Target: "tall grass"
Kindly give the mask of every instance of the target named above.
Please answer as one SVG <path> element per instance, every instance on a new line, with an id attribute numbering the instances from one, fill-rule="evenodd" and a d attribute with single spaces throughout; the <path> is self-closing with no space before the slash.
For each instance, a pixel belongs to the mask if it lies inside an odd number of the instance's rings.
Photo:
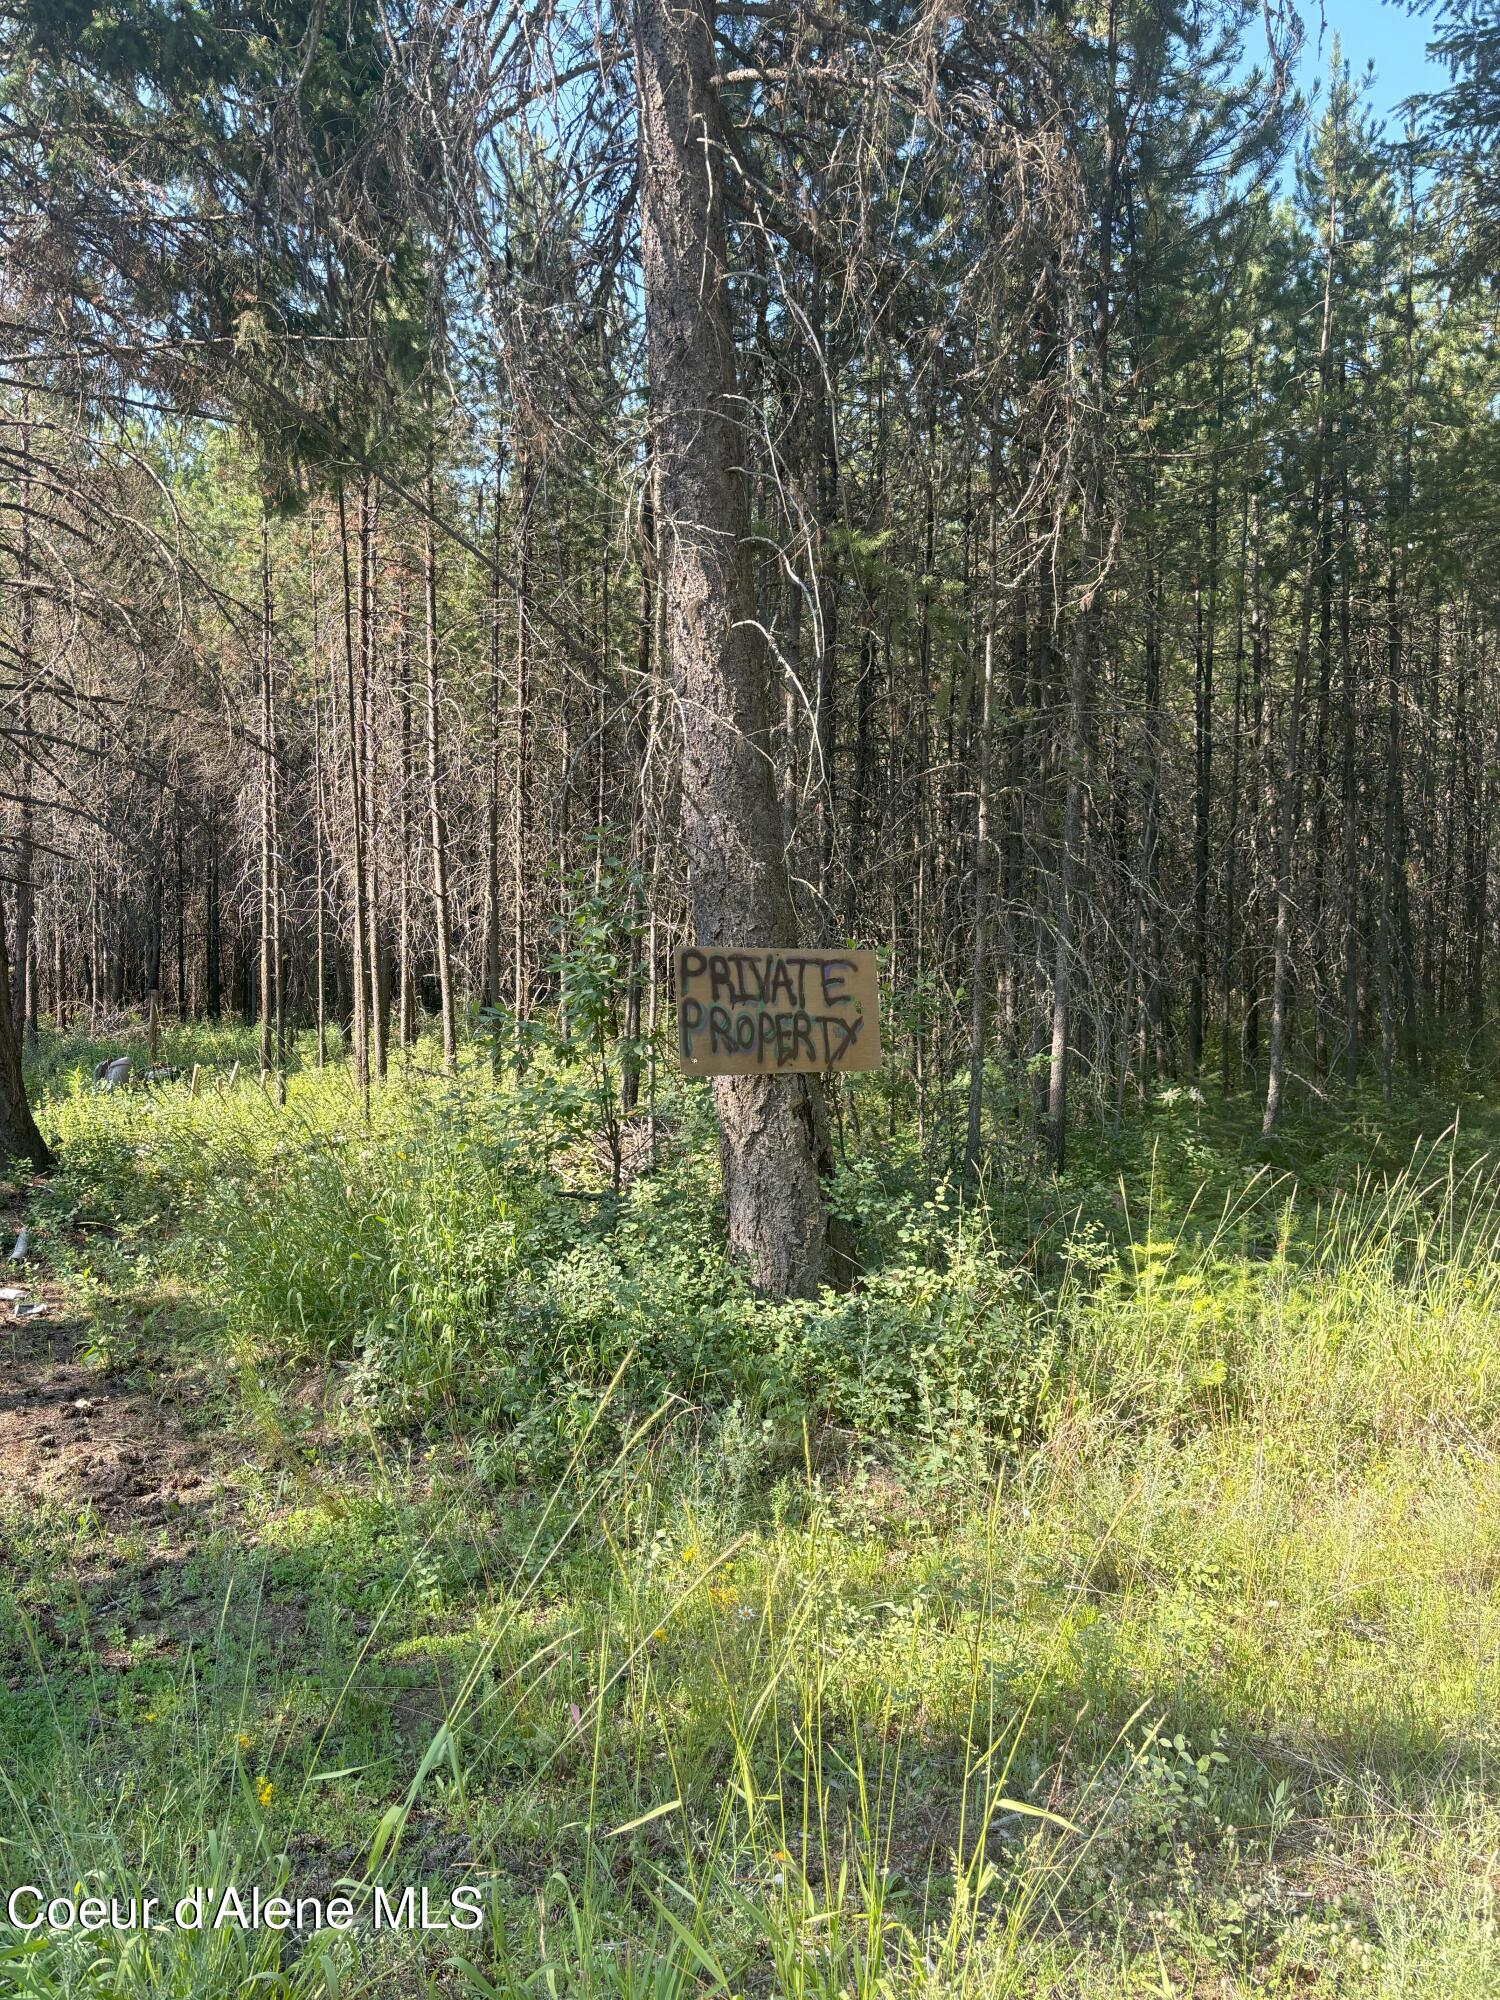
<path id="1" fill-rule="evenodd" d="M 463 1989 L 485 1995 L 682 1993 L 881 1996 L 895 1991 L 999 1994 L 1023 1991 L 1039 1922 L 1057 1914 L 1095 1839 L 1153 1754 L 1150 1734 L 1128 1741 L 1133 1715 L 1070 1802 L 1076 1819 L 1030 1798 L 1037 1757 L 1021 1754 L 1068 1637 L 1062 1627 L 1022 1678 L 997 1678 L 993 1659 L 1011 1635 L 998 1590 L 997 1514 L 976 1522 L 972 1560 L 990 1568 L 957 1632 L 917 1616 L 849 1623 L 843 1599 L 851 1550 L 818 1505 L 757 1565 L 711 1518 L 661 1520 L 646 1436 L 638 1433 L 610 1466 L 588 1477 L 578 1461 L 542 1506 L 519 1562 L 396 1798 L 367 1825 L 356 1863 L 338 1883 L 362 1912 L 357 1932 L 286 1938 L 231 1929 L 31 1936 L 11 1961 L 19 1991 L 34 1995 L 307 1995 L 380 1990 L 382 1942 L 369 1927 L 375 1887 L 398 1893 L 410 1828 L 436 1794 L 468 1838 L 464 1879 L 486 1888 L 491 1916 L 482 1936 L 452 1939 L 443 1955 Z M 46 1791 L 28 1795 L 6 1776 L 8 1876 L 109 1897 L 205 1887 L 210 1908 L 226 1887 L 294 1897 L 307 1889 L 281 1839 L 286 1822 L 358 1773 L 329 1767 L 342 1709 L 425 1544 L 373 1616 L 370 1635 L 302 1756 L 273 1766 L 286 1801 L 273 1820 L 252 1776 L 265 1716 L 247 1681 L 236 1705 L 206 1704 L 184 1671 L 175 1730 L 156 1755 L 157 1785 L 131 1786 L 107 1806 L 91 1756 L 62 1727 Z M 552 1713 L 570 1660 L 587 1662 L 585 1699 L 566 1702 L 527 1782 L 533 1796 L 561 1785 L 575 1814 L 570 1865 L 548 1881 L 529 1912 L 505 1895 L 504 1849 L 485 1810 L 495 1744 L 525 1716 Z M 603 1502 L 634 1530 L 608 1539 L 614 1575 L 588 1631 L 537 1631 L 530 1615 L 559 1577 L 571 1544 Z M 915 1848 L 907 1800 L 913 1772 L 938 1753 L 946 1780 Z M 218 1624 L 260 1614 L 263 1574 L 248 1605 L 221 1604 Z M 697 1714 L 681 1713 L 684 1678 L 695 1682 Z"/>
<path id="2" fill-rule="evenodd" d="M 172 1670 L 117 1666 L 87 1583 L 65 1648 L 55 1575 L 99 1566 L 96 1523 L 7 1524 L 17 1563 L 10 1610 L 27 1648 L 25 1727 L 6 1726 L 7 1878 L 141 1888 L 233 1880 L 292 1890 L 339 1876 L 366 1911 L 375 1885 L 481 1883 L 485 1930 L 423 1938 L 209 1934 L 25 1940 L 7 1970 L 31 1994 L 396 1993 L 859 1996 L 1178 1993 L 1489 1994 L 1500 1958 L 1490 1886 L 1500 1818 L 1491 1788 L 1500 1645 L 1495 1176 L 1446 1134 L 1396 1173 L 1354 1169 L 1332 1193 L 1231 1161 L 1212 1201 L 1149 1162 L 1070 1223 L 1070 1186 L 1056 1190 L 1044 1257 L 989 1212 L 851 1160 L 837 1197 L 863 1222 L 868 1269 L 854 1293 L 766 1307 L 720 1259 L 708 1133 L 681 1107 L 658 1170 L 613 1198 L 545 1086 L 408 1073 L 363 1109 L 338 1069 L 294 1071 L 283 1106 L 228 1068 L 152 1095 L 93 1096 L 84 1052 L 53 1074 L 43 1113 L 64 1162 L 38 1228 L 65 1276 L 81 1223 L 108 1219 L 116 1246 L 88 1250 L 95 1291 L 169 1292 L 183 1337 L 238 1361 L 259 1468 L 199 1555 L 217 1606 Z M 265 1453 L 309 1375 L 323 1384 L 327 1456 Z M 280 1636 L 289 1600 L 313 1606 L 296 1641 Z"/>

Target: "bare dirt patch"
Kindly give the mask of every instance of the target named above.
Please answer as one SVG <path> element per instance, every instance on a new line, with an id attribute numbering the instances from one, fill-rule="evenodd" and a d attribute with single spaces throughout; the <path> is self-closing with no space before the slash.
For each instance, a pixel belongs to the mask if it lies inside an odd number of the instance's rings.
<path id="1" fill-rule="evenodd" d="M 48 1502 L 93 1510 L 116 1525 L 123 1516 L 147 1520 L 208 1502 L 218 1489 L 204 1440 L 193 1436 L 173 1395 L 136 1377 L 102 1373 L 78 1358 L 81 1327 L 69 1319 L 66 1296 L 58 1286 L 2 1264 L 3 1283 L 24 1289 L 23 1299 L 0 1301 L 0 1493 L 24 1505 Z"/>
<path id="2" fill-rule="evenodd" d="M 0 1489 L 23 1502 L 53 1501 L 81 1507 L 90 1503 L 102 1517 L 149 1516 L 209 1500 L 216 1489 L 202 1447 L 185 1434 L 170 1404 L 120 1381 L 104 1377 L 56 1349 L 68 1329 L 55 1326 L 43 1354 L 35 1353 L 35 1338 L 7 1339 L 3 1384 L 0 1388 Z"/>

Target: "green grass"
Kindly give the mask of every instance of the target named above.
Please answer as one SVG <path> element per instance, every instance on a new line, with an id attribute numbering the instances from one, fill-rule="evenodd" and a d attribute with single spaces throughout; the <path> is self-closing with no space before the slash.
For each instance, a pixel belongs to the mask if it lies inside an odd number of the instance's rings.
<path id="1" fill-rule="evenodd" d="M 142 1517 L 61 1497 L 43 1509 L 0 1502 L 0 1878 L 171 1898 L 193 1883 L 326 1897 L 343 1883 L 360 1912 L 351 1932 L 4 1933 L 21 1993 L 633 1995 L 1491 1995 L 1500 1988 L 1496 1695 L 1500 1695 L 1500 1271 L 1486 1098 L 1451 1079 L 1388 1109 L 1365 1097 L 1308 1115 L 1263 1149 L 1250 1099 L 1167 1099 L 1120 1132 L 1087 1135 L 1067 1178 L 1048 1188 L 998 1167 L 984 1204 L 964 1203 L 905 1129 L 882 1142 L 885 1079 L 876 1079 L 837 1192 L 865 1247 L 857 1292 L 773 1309 L 756 1303 L 718 1255 L 711 1137 L 700 1092 L 666 1104 L 658 1168 L 613 1198 L 565 1059 L 552 1052 L 500 1087 L 477 1062 L 446 1083 L 426 1053 L 374 1097 L 369 1125 L 341 1070 L 294 1069 L 283 1108 L 230 1066 L 246 1038 L 194 1029 L 162 1054 L 201 1065 L 198 1088 L 94 1097 L 88 1043 L 45 1047 L 37 1072 L 60 1173 L 29 1198 L 36 1245 L 99 1379 L 215 1460 L 217 1501 Z M 482 1930 L 392 1934 L 368 1922 L 372 1884 L 482 1887 Z"/>

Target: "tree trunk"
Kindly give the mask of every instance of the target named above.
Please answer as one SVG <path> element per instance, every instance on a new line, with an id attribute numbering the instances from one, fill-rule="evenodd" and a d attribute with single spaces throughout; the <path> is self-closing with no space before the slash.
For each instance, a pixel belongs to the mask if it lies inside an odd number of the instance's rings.
<path id="1" fill-rule="evenodd" d="M 316 1067 L 322 1069 L 326 1063 L 327 963 L 326 929 L 327 891 L 325 878 L 326 814 L 321 719 L 321 695 L 315 679 L 312 690 L 314 798 L 315 914 L 315 993 Z M 316 602 L 314 597 L 314 634 L 317 630 Z"/>
<path id="2" fill-rule="evenodd" d="M 1047 1103 L 1049 1161 L 1056 1173 L 1065 1163 L 1068 1071 L 1072 1027 L 1071 985 L 1075 947 L 1078 852 L 1082 833 L 1087 755 L 1087 728 L 1095 625 L 1108 545 L 1102 486 L 1095 468 L 1085 507 L 1086 522 L 1084 596 L 1072 633 L 1067 729 L 1065 804 L 1057 883 Z M 1123 137 L 1116 85 L 1118 50 L 1118 6 L 1109 0 L 1105 62 L 1107 107 L 1093 334 L 1095 389 L 1101 413 L 1108 408 L 1114 225 Z"/>
<path id="3" fill-rule="evenodd" d="M 1302 717 L 1309 658 L 1313 584 L 1313 558 L 1304 584 L 1300 634 L 1295 661 L 1287 730 L 1286 770 L 1276 848 L 1275 877 L 1275 920 L 1271 1018 L 1268 1047 L 1268 1084 L 1262 1123 L 1262 1135 L 1271 1134 L 1283 1099 L 1289 1031 L 1293 888 L 1302 807 L 1303 781 Z"/>
<path id="4" fill-rule="evenodd" d="M 1213 688 L 1218 555 L 1218 488 L 1216 465 L 1210 507 L 1207 609 L 1200 577 L 1194 577 L 1195 658 L 1193 884 L 1193 958 L 1188 1030 L 1188 1066 L 1191 1076 L 1199 1074 L 1203 1059 L 1208 971 L 1208 923 L 1213 743 Z"/>
<path id="5" fill-rule="evenodd" d="M 413 695 L 412 651 L 405 567 L 398 572 L 397 593 L 399 734 L 397 931 L 396 960 L 397 1005 L 396 1010 L 397 1041 L 404 1051 L 415 1045 L 417 1015 L 412 927 L 411 810 L 414 775 L 412 707 Z"/>
<path id="6" fill-rule="evenodd" d="M 502 497 L 502 469 L 497 451 L 494 532 L 494 566 L 490 583 L 489 622 L 488 780 L 486 826 L 486 890 L 483 976 L 481 987 L 483 1002 L 496 1010 L 501 1002 L 501 919 L 500 850 L 502 757 L 501 704 L 500 600 Z"/>
<path id="7" fill-rule="evenodd" d="M 259 728 L 260 736 L 259 967 L 259 1070 L 263 1082 L 273 1065 L 273 1030 L 275 975 L 273 901 L 274 891 L 273 766 L 272 613 L 267 512 L 263 505 L 260 520 L 261 627 Z"/>
<path id="8" fill-rule="evenodd" d="M 629 1114 L 638 1103 L 641 1069 L 640 1043 L 644 978 L 642 960 L 646 921 L 644 890 L 641 873 L 644 862 L 647 768 L 654 701 L 648 694 L 652 681 L 657 610 L 656 589 L 655 470 L 648 454 L 643 480 L 639 529 L 641 584 L 637 627 L 636 684 L 633 706 L 633 780 L 631 798 L 630 860 L 634 875 L 632 887 L 633 913 L 625 996 L 624 1049 L 621 1066 L 621 1110 Z"/>
<path id="9" fill-rule="evenodd" d="M 1310 548 L 1302 587 L 1299 631 L 1287 730 L 1286 770 L 1276 848 L 1274 960 L 1267 1091 L 1262 1123 L 1263 1136 L 1272 1133 L 1283 1097 L 1289 1029 L 1293 876 L 1297 858 L 1304 782 L 1303 709 L 1310 658 L 1313 597 L 1329 555 L 1324 513 L 1335 268 L 1339 235 L 1340 186 L 1337 154 L 1329 181 L 1319 359 L 1319 392 L 1311 515 L 1315 537 Z"/>
<path id="10" fill-rule="evenodd" d="M 971 1187 L 977 1184 L 981 1146 L 984 1068 L 986 1050 L 990 977 L 988 947 L 990 909 L 997 857 L 991 834 L 990 764 L 991 760 L 994 630 L 992 622 L 985 634 L 977 765 L 977 805 L 973 857 L 974 901 L 970 972 L 970 1067 L 964 1166 L 964 1182 Z"/>
<path id="11" fill-rule="evenodd" d="M 1077 620 L 1073 634 L 1067 733 L 1067 773 L 1061 848 L 1057 878 L 1047 1099 L 1048 1158 L 1055 1173 L 1065 1165 L 1068 1069 L 1071 1025 L 1071 978 L 1073 969 L 1077 860 L 1082 823 L 1086 754 L 1086 730 L 1092 639 L 1092 609 L 1085 609 Z"/>
<path id="12" fill-rule="evenodd" d="M 513 1009 L 518 1020 L 526 1018 L 530 1007 L 525 892 L 529 819 L 530 740 L 529 731 L 531 620 L 530 588 L 532 477 L 524 457 L 518 464 L 518 549 L 516 610 L 515 738 L 515 787 L 513 803 L 511 852 L 512 898 L 512 977 Z"/>
<path id="13" fill-rule="evenodd" d="M 683 833 L 696 941 L 703 945 L 794 946 L 797 935 L 774 780 L 768 653 L 756 620 L 744 444 L 737 419 L 717 125 L 711 19 L 706 0 L 637 0 L 634 23 L 640 150 L 642 262 L 653 442 L 658 478 L 667 655 L 681 716 Z M 811 1294 L 826 1276 L 830 1229 L 818 1171 L 828 1152 L 822 1096 L 811 1078 L 795 1076 L 715 1078 L 730 1250 L 747 1261 L 754 1284 L 771 1295 Z"/>
<path id="14" fill-rule="evenodd" d="M 840 499 L 837 421 L 833 397 L 832 368 L 823 302 L 823 280 L 820 272 L 815 279 L 815 313 L 816 343 L 813 362 L 818 429 L 818 516 L 819 542 L 816 578 L 819 640 L 816 671 L 815 750 L 817 759 L 818 835 L 817 870 L 821 925 L 830 923 L 831 876 L 838 800 L 836 788 L 837 734 L 837 664 L 840 588 L 838 541 Z"/>
<path id="15" fill-rule="evenodd" d="M 451 939 L 446 828 L 442 805 L 438 702 L 436 557 L 433 522 L 434 508 L 432 459 L 429 445 L 425 492 L 426 508 L 424 548 L 425 720 L 426 769 L 433 876 L 433 894 L 444 1069 L 451 1073 L 456 1066 L 456 1022 L 451 960 Z"/>
<path id="16" fill-rule="evenodd" d="M 1395 993 L 1397 945 L 1398 885 L 1403 865 L 1400 810 L 1401 766 L 1400 695 L 1401 628 L 1395 552 L 1392 548 L 1387 585 L 1386 739 L 1379 958 L 1382 1092 L 1387 1101 L 1391 1095 L 1396 1032 Z"/>
<path id="17" fill-rule="evenodd" d="M 178 1019 L 186 1019 L 188 1015 L 185 888 L 185 863 L 182 812 L 182 796 L 180 792 L 174 797 L 173 816 L 174 883 L 175 1000 Z"/>
<path id="18" fill-rule="evenodd" d="M 376 508 L 368 478 L 362 484 L 358 520 L 360 566 L 359 611 L 360 712 L 351 725 L 362 738 L 362 793 L 366 814 L 364 836 L 367 975 L 366 982 L 369 1027 L 368 1060 L 375 1077 L 384 1081 L 388 1070 L 390 980 L 382 917 L 383 898 L 380 861 L 381 785 L 379 767 L 379 740 L 375 714 L 377 673 L 376 596 L 378 554 Z"/>
<path id="19" fill-rule="evenodd" d="M 1357 756 L 1357 709 L 1351 636 L 1351 590 L 1349 574 L 1349 481 L 1346 463 L 1341 472 L 1341 568 L 1339 643 L 1341 663 L 1341 808 L 1343 815 L 1342 882 L 1344 1038 L 1344 1074 L 1350 1090 L 1357 1083 L 1360 1053 L 1359 799 Z"/>
<path id="20" fill-rule="evenodd" d="M 217 807 L 211 798 L 207 817 L 204 898 L 204 989 L 205 1011 L 209 1019 L 218 1022 L 222 1010 L 222 928 L 220 904 L 220 876 Z"/>
<path id="21" fill-rule="evenodd" d="M 1234 649 L 1235 653 L 1231 721 L 1231 765 L 1227 804 L 1228 821 L 1225 840 L 1224 922 L 1220 970 L 1220 1080 L 1222 1093 L 1227 1096 L 1231 1087 L 1231 1013 L 1236 945 L 1235 929 L 1238 909 L 1236 872 L 1239 854 L 1242 751 L 1245 711 L 1244 681 L 1250 502 L 1247 488 L 1242 480 Z"/>
<path id="22" fill-rule="evenodd" d="M 36 1125 L 26 1096 L 16 1018 L 12 1006 L 10 968 L 7 954 L 3 902 L 0 902 L 0 1162 L 23 1158 L 40 1171 L 52 1165 L 52 1156 Z"/>
<path id="23" fill-rule="evenodd" d="M 343 595 L 343 625 L 347 738 L 346 743 L 350 802 L 349 825 L 352 896 L 352 1040 L 356 1083 L 368 1108 L 369 1090 L 368 1003 L 365 979 L 366 899 L 363 836 L 363 805 L 353 615 L 353 593 L 345 496 L 342 484 L 337 489 Z"/>
<path id="24" fill-rule="evenodd" d="M 31 710 L 34 658 L 34 611 L 32 591 L 32 564 L 29 393 L 23 392 L 20 438 L 20 502 L 17 637 L 17 671 L 19 756 L 18 837 L 16 847 L 16 946 L 11 999 L 12 1017 L 27 1040 L 35 1041 L 34 997 L 28 999 L 27 972 L 32 946 L 35 864 L 32 719 Z"/>

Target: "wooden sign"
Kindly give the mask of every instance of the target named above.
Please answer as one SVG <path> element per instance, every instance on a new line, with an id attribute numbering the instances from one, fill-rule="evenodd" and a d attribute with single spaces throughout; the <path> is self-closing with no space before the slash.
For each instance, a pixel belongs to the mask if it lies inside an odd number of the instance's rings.
<path id="1" fill-rule="evenodd" d="M 877 967 L 874 952 L 753 949 L 713 949 L 683 946 L 676 953 L 676 1003 L 679 1057 L 685 1076 L 758 1075 L 876 1069 L 880 1062 Z"/>

